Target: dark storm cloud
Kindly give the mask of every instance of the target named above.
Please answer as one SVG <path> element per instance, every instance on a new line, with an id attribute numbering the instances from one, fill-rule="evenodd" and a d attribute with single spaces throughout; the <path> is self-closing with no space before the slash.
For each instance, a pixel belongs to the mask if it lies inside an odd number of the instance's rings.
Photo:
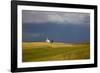
<path id="1" fill-rule="evenodd" d="M 86 42 L 90 40 L 90 14 L 88 13 L 79 13 L 63 12 L 56 12 L 40 11 L 35 11 L 27 10 L 23 10 L 22 13 L 22 37 L 23 41 L 46 41 L 44 40 L 48 37 L 51 40 L 57 41 L 68 42 Z"/>

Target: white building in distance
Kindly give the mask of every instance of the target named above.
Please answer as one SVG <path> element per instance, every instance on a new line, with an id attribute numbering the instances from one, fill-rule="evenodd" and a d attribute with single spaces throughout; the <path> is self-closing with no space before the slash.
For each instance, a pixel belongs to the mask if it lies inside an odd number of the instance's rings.
<path id="1" fill-rule="evenodd" d="M 46 42 L 49 43 L 50 43 L 50 41 L 47 37 Z"/>

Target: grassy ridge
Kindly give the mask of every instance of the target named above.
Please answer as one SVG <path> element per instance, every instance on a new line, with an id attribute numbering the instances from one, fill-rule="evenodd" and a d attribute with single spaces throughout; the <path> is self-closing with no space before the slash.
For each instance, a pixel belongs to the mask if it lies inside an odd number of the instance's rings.
<path id="1" fill-rule="evenodd" d="M 39 42 L 30 42 L 26 43 L 28 42 L 23 42 L 22 47 L 23 48 L 22 51 L 22 58 L 23 62 L 28 62 L 43 61 L 47 61 L 62 60 L 75 60 L 79 59 L 77 60 L 82 59 L 89 59 L 90 57 L 90 48 L 89 44 L 74 44 L 60 43 L 53 43 Z"/>

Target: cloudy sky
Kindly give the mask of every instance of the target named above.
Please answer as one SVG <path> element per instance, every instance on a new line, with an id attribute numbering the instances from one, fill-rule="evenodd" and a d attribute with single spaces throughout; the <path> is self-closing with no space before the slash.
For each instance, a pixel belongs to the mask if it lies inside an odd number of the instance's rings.
<path id="1" fill-rule="evenodd" d="M 35 41 L 45 41 L 46 38 L 50 38 L 48 39 L 53 40 L 57 42 L 76 42 L 74 43 L 79 42 L 89 42 L 90 38 L 90 14 L 88 13 L 83 13 L 67 12 L 57 12 L 43 11 L 39 11 L 27 10 L 23 10 L 22 13 L 22 36 L 23 42 L 28 41 L 28 42 Z"/>

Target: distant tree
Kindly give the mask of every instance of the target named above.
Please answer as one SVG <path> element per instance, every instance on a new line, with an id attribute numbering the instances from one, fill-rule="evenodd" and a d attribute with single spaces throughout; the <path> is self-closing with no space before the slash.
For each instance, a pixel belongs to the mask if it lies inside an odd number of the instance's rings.
<path id="1" fill-rule="evenodd" d="M 52 43 L 55 41 L 51 40 L 51 44 Z"/>

